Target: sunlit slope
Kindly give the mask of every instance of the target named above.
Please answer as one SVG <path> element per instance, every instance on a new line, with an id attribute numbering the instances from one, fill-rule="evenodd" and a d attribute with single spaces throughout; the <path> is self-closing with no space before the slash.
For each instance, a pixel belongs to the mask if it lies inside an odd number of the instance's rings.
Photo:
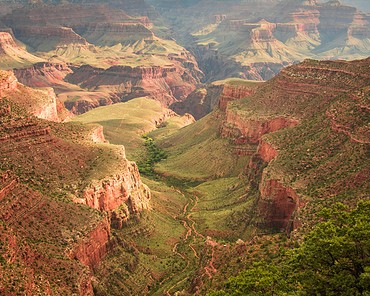
<path id="1" fill-rule="evenodd" d="M 113 144 L 120 144 L 125 146 L 127 154 L 134 159 L 141 159 L 143 152 L 143 146 L 144 140 L 142 136 L 155 129 L 161 126 L 161 124 L 167 120 L 171 123 L 172 129 L 176 129 L 186 124 L 191 122 L 191 118 L 177 116 L 173 111 L 163 107 L 158 101 L 143 97 L 145 98 L 137 98 L 130 101 L 109 106 L 99 107 L 75 118 L 72 120 L 84 123 L 95 123 L 103 126 L 106 139 Z"/>
<path id="2" fill-rule="evenodd" d="M 228 140 L 220 138 L 219 131 L 219 125 L 220 119 L 216 112 L 203 118 L 194 124 L 184 128 L 168 138 L 162 139 L 158 139 L 157 143 L 162 148 L 168 151 L 169 157 L 165 160 L 158 164 L 156 169 L 161 173 L 174 175 L 180 178 L 184 178 L 198 180 L 205 180 L 219 177 L 236 176 L 247 163 L 247 157 L 237 157 L 233 154 L 233 150 Z"/>

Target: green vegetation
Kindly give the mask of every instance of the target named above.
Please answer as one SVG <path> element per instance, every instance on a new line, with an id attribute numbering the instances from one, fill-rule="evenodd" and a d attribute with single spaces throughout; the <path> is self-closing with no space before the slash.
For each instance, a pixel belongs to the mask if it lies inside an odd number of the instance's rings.
<path id="1" fill-rule="evenodd" d="M 145 141 L 144 145 L 146 148 L 147 155 L 146 159 L 138 162 L 138 166 L 140 173 L 141 173 L 147 176 L 153 176 L 154 174 L 154 165 L 162 160 L 167 158 L 167 155 L 165 151 L 161 149 L 154 143 L 153 139 L 147 136 L 144 136 Z"/>
<path id="2" fill-rule="evenodd" d="M 106 138 L 111 144 L 124 145 L 127 153 L 127 157 L 131 160 L 140 160 L 145 153 L 143 145 L 144 140 L 141 136 L 156 128 L 155 120 L 160 118 L 163 113 L 163 108 L 159 102 L 148 98 L 137 98 L 124 103 L 120 103 L 109 106 L 100 107 L 92 110 L 75 118 L 74 121 L 85 123 L 101 124 L 104 128 L 104 134 Z"/>
<path id="3" fill-rule="evenodd" d="M 187 179 L 203 181 L 223 177 L 237 176 L 248 161 L 248 156 L 235 157 L 233 154 L 233 148 L 228 139 L 222 139 L 219 134 L 219 121 L 218 114 L 213 113 L 203 118 L 191 125 L 184 127 L 176 133 L 164 138 L 156 139 L 150 132 L 149 136 L 153 137 L 158 145 L 168 153 L 168 158 L 156 165 L 155 170 L 161 174 L 171 175 L 181 179 Z"/>
<path id="4" fill-rule="evenodd" d="M 361 201 L 355 210 L 349 211 L 347 207 L 342 204 L 337 204 L 331 208 L 323 210 L 320 214 L 322 221 L 308 234 L 300 245 L 286 253 L 282 253 L 276 262 L 270 263 L 263 261 L 257 262 L 252 266 L 235 277 L 230 278 L 225 284 L 223 290 L 208 293 L 209 296 L 234 295 L 343 295 L 370 295 L 370 220 L 369 216 L 370 208 L 370 201 Z"/>

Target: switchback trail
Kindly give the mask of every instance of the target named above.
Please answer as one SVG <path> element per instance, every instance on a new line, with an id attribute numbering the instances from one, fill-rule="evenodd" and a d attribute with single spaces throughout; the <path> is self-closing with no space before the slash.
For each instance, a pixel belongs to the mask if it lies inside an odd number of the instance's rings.
<path id="1" fill-rule="evenodd" d="M 197 246 L 199 249 L 199 245 L 204 245 L 205 241 L 205 237 L 196 230 L 196 223 L 191 217 L 195 208 L 197 207 L 199 199 L 196 195 L 178 190 L 176 190 L 189 200 L 184 207 L 181 214 L 174 218 L 182 224 L 185 230 L 179 242 L 174 245 L 172 251 L 175 255 L 180 257 L 185 263 L 185 267 L 181 271 L 162 280 L 161 284 L 174 281 L 172 285 L 164 291 L 164 294 L 168 296 L 174 295 L 176 288 L 180 288 L 181 284 L 188 280 L 190 273 L 198 266 L 199 254 L 198 256 Z"/>

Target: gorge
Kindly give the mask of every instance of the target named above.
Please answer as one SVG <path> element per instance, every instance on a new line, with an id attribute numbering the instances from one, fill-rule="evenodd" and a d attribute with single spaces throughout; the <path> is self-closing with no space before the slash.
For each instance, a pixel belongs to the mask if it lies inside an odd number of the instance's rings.
<path id="1" fill-rule="evenodd" d="M 228 295 L 235 279 L 257 271 L 257 278 L 267 278 L 274 263 L 284 267 L 284 257 L 297 251 L 326 220 L 319 214 L 342 205 L 348 215 L 369 200 L 369 173 L 370 19 L 366 1 L 274 0 L 217 1 L 213 0 L 176 1 L 160 0 L 2 1 L 0 7 L 0 295 Z M 280 279 L 275 271 L 279 284 L 248 286 L 243 295 L 311 293 L 309 286 L 301 279 L 286 283 Z M 349 290 L 367 292 L 362 280 L 368 267 L 368 254 L 365 246 L 360 273 L 347 275 Z M 364 247 L 369 234 L 358 230 L 358 239 Z M 368 225 L 368 219 L 362 218 L 355 226 Z M 330 281 L 325 293 L 336 289 Z M 258 280 L 245 280 L 252 285 Z"/>

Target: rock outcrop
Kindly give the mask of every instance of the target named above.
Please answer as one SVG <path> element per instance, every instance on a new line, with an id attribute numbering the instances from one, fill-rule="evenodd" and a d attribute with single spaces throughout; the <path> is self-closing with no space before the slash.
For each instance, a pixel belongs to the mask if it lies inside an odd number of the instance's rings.
<path id="1" fill-rule="evenodd" d="M 226 121 L 221 130 L 221 136 L 229 138 L 234 138 L 234 141 L 240 143 L 247 143 L 258 144 L 260 141 L 263 135 L 274 132 L 289 127 L 293 127 L 297 125 L 299 121 L 289 118 L 282 117 L 270 118 L 254 118 L 246 120 L 243 116 L 238 115 L 237 113 L 227 109 L 226 114 Z"/>
<path id="2" fill-rule="evenodd" d="M 14 75 L 10 72 L 1 71 L 0 74 L 0 97 L 4 97 L 7 93 L 13 92 L 17 87 L 18 85 L 18 81 Z"/>
<path id="3" fill-rule="evenodd" d="M 93 269 L 98 267 L 102 260 L 107 254 L 111 248 L 111 235 L 110 224 L 107 218 L 105 218 L 89 233 L 82 239 L 74 249 L 70 252 L 69 257 L 72 259 L 76 259 L 93 270 Z"/>
<path id="4" fill-rule="evenodd" d="M 63 63 L 58 64 L 46 62 L 34 63 L 31 67 L 19 69 L 14 69 L 13 71 L 19 82 L 25 85 L 36 88 L 49 87 L 57 88 L 65 86 L 64 78 L 69 74 L 73 72 L 72 71 L 67 64 Z"/>
<path id="5" fill-rule="evenodd" d="M 121 98 L 122 101 L 126 101 L 136 97 L 142 97 L 147 96 L 159 101 L 164 105 L 167 106 L 176 101 L 184 99 L 187 95 L 193 91 L 197 82 L 188 69 L 181 67 L 181 65 L 167 67 L 155 66 L 149 67 L 141 66 L 137 67 L 123 66 L 113 66 L 107 69 L 95 68 L 91 66 L 83 66 L 79 68 L 73 68 L 73 74 L 68 75 L 66 78 L 68 82 L 79 85 L 84 88 L 96 91 L 102 91 L 114 94 Z"/>
<path id="6" fill-rule="evenodd" d="M 259 209 L 264 218 L 261 226 L 269 228 L 276 231 L 288 233 L 300 226 L 300 223 L 295 214 L 302 206 L 300 199 L 295 190 L 288 186 L 281 184 L 280 181 L 271 179 L 267 180 L 262 179 L 260 188 L 261 200 L 259 205 Z"/>
<path id="7" fill-rule="evenodd" d="M 29 112 L 35 116 L 39 118 L 57 122 L 61 120 L 58 115 L 57 106 L 57 99 L 53 89 L 49 88 L 41 90 L 36 90 L 25 86 L 19 83 L 13 72 L 0 71 L 0 74 L 2 78 L 2 82 L 0 82 L 0 97 L 5 97 L 23 107 Z"/>
<path id="8" fill-rule="evenodd" d="M 150 192 L 147 186 L 141 183 L 139 172 L 135 163 L 130 162 L 125 169 L 123 175 L 117 175 L 112 178 L 107 178 L 95 183 L 84 190 L 82 197 L 76 200 L 76 202 L 84 204 L 99 210 L 108 212 L 113 211 L 118 208 L 124 203 L 128 206 L 129 210 L 133 215 L 149 208 Z"/>
<path id="9" fill-rule="evenodd" d="M 225 111 L 226 111 L 227 106 L 230 101 L 239 100 L 253 94 L 256 90 L 257 84 L 251 82 L 249 83 L 246 81 L 239 81 L 237 79 L 235 83 L 228 83 L 226 82 L 223 87 L 218 106 L 219 106 L 220 110 Z"/>
<path id="10" fill-rule="evenodd" d="M 34 92 L 18 83 L 13 73 L 1 72 L 1 87 L 4 98 L 0 98 L 0 160 L 2 164 L 0 171 L 0 217 L 8 232 L 12 232 L 14 244 L 10 245 L 2 233 L 0 237 L 3 247 L 5 242 L 6 253 L 11 253 L 11 262 L 18 266 L 17 277 L 18 284 L 16 288 L 8 285 L 12 283 L 14 275 L 0 265 L 2 280 L 1 292 L 8 293 L 13 289 L 34 294 L 42 291 L 60 294 L 93 295 L 92 282 L 94 270 L 112 248 L 111 225 L 118 228 L 123 226 L 130 218 L 149 208 L 150 190 L 141 181 L 136 164 L 126 159 L 123 148 L 105 144 L 96 145 L 92 142 L 105 142 L 101 128 L 85 128 L 79 125 L 54 123 L 31 116 L 16 102 Z M 13 99 L 15 91 L 20 96 Z M 70 199 L 85 206 L 70 202 Z"/>

